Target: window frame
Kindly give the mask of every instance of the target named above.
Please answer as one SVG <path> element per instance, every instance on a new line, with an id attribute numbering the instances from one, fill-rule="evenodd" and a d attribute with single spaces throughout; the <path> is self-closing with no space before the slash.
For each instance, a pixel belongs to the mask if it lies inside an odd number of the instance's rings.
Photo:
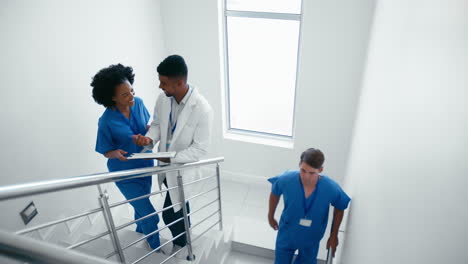
<path id="1" fill-rule="evenodd" d="M 252 143 L 256 143 L 276 146 L 288 148 L 293 148 L 293 141 L 295 137 L 296 118 L 297 98 L 300 59 L 302 39 L 303 14 L 304 0 L 301 0 L 301 9 L 300 14 L 267 12 L 247 11 L 227 10 L 227 0 L 222 0 L 222 5 L 221 9 L 222 13 L 222 54 L 221 52 L 224 68 L 223 75 L 224 73 L 223 106 L 224 118 L 223 123 L 224 139 L 238 140 Z M 284 20 L 291 20 L 299 22 L 299 32 L 296 59 L 296 76 L 294 86 L 294 95 L 292 121 L 291 135 L 285 135 L 231 127 L 231 113 L 229 63 L 228 31 L 227 22 L 228 17 L 237 17 Z"/>

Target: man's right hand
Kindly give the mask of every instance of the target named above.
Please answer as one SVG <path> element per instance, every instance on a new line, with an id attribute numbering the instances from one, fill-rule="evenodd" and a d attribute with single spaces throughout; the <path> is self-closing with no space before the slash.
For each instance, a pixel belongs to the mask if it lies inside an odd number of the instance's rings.
<path id="1" fill-rule="evenodd" d="M 140 134 L 136 135 L 132 135 L 132 137 L 134 141 L 135 144 L 139 146 L 145 146 L 151 143 L 152 141 L 152 139 L 148 137 L 146 137 Z"/>
<path id="2" fill-rule="evenodd" d="M 278 230 L 278 222 L 273 218 L 275 217 L 268 217 L 268 220 L 270 225 L 274 230 Z"/>
<path id="3" fill-rule="evenodd" d="M 120 149 L 116 149 L 108 152 L 104 154 L 104 156 L 110 159 L 118 159 L 122 161 L 126 161 L 127 159 L 128 158 L 123 155 L 127 154 L 127 152 Z"/>

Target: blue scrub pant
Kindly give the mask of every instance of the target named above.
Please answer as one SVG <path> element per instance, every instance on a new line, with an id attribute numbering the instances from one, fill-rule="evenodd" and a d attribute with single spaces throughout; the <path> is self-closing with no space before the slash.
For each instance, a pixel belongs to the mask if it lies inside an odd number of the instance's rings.
<path id="1" fill-rule="evenodd" d="M 118 187 L 127 200 L 135 198 L 141 196 L 149 194 L 151 191 L 152 179 L 151 175 L 147 177 L 127 180 L 116 182 L 117 187 Z M 130 203 L 133 207 L 135 212 L 134 218 L 136 220 L 142 217 L 155 212 L 155 210 L 148 197 L 148 198 L 141 199 Z M 146 235 L 157 230 L 159 221 L 159 217 L 157 214 L 153 216 L 143 220 L 137 223 L 136 232 L 142 233 Z M 158 233 L 146 238 L 151 248 L 156 248 L 160 246 L 160 242 L 159 233 Z"/>
<path id="2" fill-rule="evenodd" d="M 294 239 L 298 236 L 301 236 L 301 234 L 286 232 L 282 231 L 280 226 L 278 233 L 276 244 L 275 255 L 275 264 L 291 264 L 294 256 L 294 253 L 297 249 L 299 252 L 298 256 L 294 259 L 294 264 L 316 264 L 319 246 L 319 241 L 309 241 L 305 243 L 299 239 Z"/>

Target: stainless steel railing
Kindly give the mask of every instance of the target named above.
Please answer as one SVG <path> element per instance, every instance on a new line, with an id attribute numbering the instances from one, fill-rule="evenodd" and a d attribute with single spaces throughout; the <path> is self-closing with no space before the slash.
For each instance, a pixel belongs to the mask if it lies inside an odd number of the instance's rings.
<path id="1" fill-rule="evenodd" d="M 31 263 L 50 264 L 61 264 L 65 263 L 72 264 L 112 264 L 113 262 L 78 252 L 74 251 L 70 251 L 55 245 L 46 243 L 42 243 L 36 240 L 27 237 L 15 235 L 15 234 L 3 231 L 0 230 L 0 251 L 4 254 L 14 258 L 15 260 L 26 261 Z"/>
<path id="2" fill-rule="evenodd" d="M 18 231 L 11 235 L 16 237 L 83 217 L 88 217 L 93 214 L 102 213 L 108 230 L 69 246 L 65 249 L 75 249 L 105 236 L 110 236 L 114 251 L 104 256 L 105 260 L 116 255 L 120 263 L 128 263 L 125 257 L 125 250 L 151 236 L 156 234 L 180 221 L 184 221 L 185 231 L 139 258 L 131 263 L 136 264 L 157 251 L 167 244 L 184 235 L 187 237 L 187 248 L 189 260 L 193 260 L 193 243 L 217 224 L 222 231 L 221 191 L 219 163 L 225 160 L 221 157 L 184 164 L 174 164 L 162 167 L 153 167 L 107 173 L 94 174 L 77 177 L 22 184 L 0 187 L 0 202 L 16 198 L 77 188 L 96 185 L 98 187 L 100 207 L 95 209 Z M 106 190 L 102 190 L 100 184 L 122 180 L 148 176 L 169 171 L 178 171 L 177 186 L 158 191 L 132 199 L 109 204 L 109 195 Z M 165 193 L 173 189 L 179 189 L 179 202 L 138 219 L 116 226 L 114 220 L 111 209 L 141 199 L 148 198 L 157 194 Z M 120 241 L 118 231 L 172 208 L 182 204 L 183 216 L 151 233 L 123 246 Z M 202 178 L 185 184 L 180 171 L 187 169 L 216 164 L 216 175 Z M 184 190 L 185 186 L 208 180 L 216 177 L 217 186 L 213 188 L 190 197 L 186 198 Z M 195 199 L 216 190 L 217 197 L 193 212 L 188 213 L 185 204 L 188 201 Z M 219 208 L 194 225 L 190 227 L 188 217 L 197 213 L 217 202 Z M 199 235 L 192 239 L 192 230 L 215 215 L 219 216 L 218 220 L 207 228 Z M 0 252 L 9 255 L 19 255 L 0 246 Z M 160 263 L 165 263 L 186 247 L 180 249 Z M 5 233 L 1 232 L 0 237 Z"/>
<path id="3" fill-rule="evenodd" d="M 330 247 L 327 252 L 326 264 L 333 264 L 333 257 L 332 250 Z"/>

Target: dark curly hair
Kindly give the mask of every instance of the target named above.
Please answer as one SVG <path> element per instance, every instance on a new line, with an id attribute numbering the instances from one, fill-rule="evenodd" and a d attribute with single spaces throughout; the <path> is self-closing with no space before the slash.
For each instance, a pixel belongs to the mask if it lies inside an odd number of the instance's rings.
<path id="1" fill-rule="evenodd" d="M 178 55 L 171 55 L 166 58 L 158 65 L 157 70 L 158 74 L 161 75 L 166 76 L 170 78 L 182 78 L 187 79 L 188 72 L 188 68 L 182 56 Z"/>
<path id="2" fill-rule="evenodd" d="M 92 95 L 94 99 L 97 103 L 106 107 L 110 107 L 115 105 L 115 102 L 111 100 L 115 93 L 115 89 L 118 85 L 123 83 L 127 81 L 131 84 L 133 84 L 134 80 L 133 68 L 128 66 L 127 67 L 119 63 L 115 65 L 110 65 L 109 67 L 101 69 L 92 79 L 91 86 L 93 87 L 92 91 Z"/>

